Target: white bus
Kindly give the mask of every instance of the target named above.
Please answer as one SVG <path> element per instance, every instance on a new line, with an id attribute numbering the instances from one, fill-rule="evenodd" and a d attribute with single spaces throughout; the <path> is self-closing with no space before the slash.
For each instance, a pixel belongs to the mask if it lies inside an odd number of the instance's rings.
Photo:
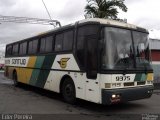
<path id="1" fill-rule="evenodd" d="M 130 24 L 104 19 L 91 18 L 79 21 L 75 23 L 52 30 L 40 35 L 35 36 L 16 42 L 6 45 L 5 64 L 5 76 L 14 80 L 15 86 L 19 83 L 29 84 L 29 85 L 42 88 L 59 93 L 61 93 L 65 101 L 69 103 L 74 103 L 77 98 L 104 105 L 147 98 L 151 97 L 153 90 L 153 71 L 150 62 L 150 54 L 148 40 L 148 30 Z"/>

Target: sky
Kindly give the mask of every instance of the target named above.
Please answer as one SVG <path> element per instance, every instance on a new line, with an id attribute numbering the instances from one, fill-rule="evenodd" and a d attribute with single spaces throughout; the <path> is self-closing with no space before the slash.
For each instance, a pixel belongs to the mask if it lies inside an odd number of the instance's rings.
<path id="1" fill-rule="evenodd" d="M 160 17 L 159 13 L 160 9 L 160 0 L 125 0 L 125 5 L 126 5 L 128 9 L 127 13 L 125 13 L 119 10 L 119 14 L 118 17 L 127 19 L 127 22 L 139 26 L 146 28 L 150 31 L 150 36 L 151 38 L 160 39 Z M 52 19 L 59 20 L 63 26 L 64 25 L 69 24 L 79 20 L 84 19 L 84 8 L 87 3 L 86 0 L 44 0 L 45 3 L 49 11 L 52 18 Z M 0 15 L 7 16 L 27 17 L 49 19 L 49 17 L 43 5 L 42 0 L 0 0 Z M 22 24 L 14 23 L 7 23 L 1 22 L 0 27 L 0 51 L 4 51 L 5 49 L 5 45 L 9 43 L 33 36 L 45 31 L 49 30 L 54 29 L 54 27 L 50 25 L 51 26 L 43 25 Z"/>

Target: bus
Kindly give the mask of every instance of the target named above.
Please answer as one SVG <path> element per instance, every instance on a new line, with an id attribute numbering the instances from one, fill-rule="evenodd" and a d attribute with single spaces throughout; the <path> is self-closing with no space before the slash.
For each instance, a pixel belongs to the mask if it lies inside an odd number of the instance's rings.
<path id="1" fill-rule="evenodd" d="M 88 19 L 82 20 L 71 24 L 45 32 L 45 33 L 12 43 L 6 45 L 5 60 L 5 76 L 13 80 L 15 84 L 22 83 L 48 90 L 59 93 L 63 96 L 64 100 L 69 103 L 75 103 L 76 98 L 81 99 L 99 104 L 107 105 L 141 99 L 150 98 L 153 92 L 153 71 L 151 64 L 149 45 L 148 38 L 149 33 L 146 29 L 130 24 L 107 19 L 92 18 Z"/>

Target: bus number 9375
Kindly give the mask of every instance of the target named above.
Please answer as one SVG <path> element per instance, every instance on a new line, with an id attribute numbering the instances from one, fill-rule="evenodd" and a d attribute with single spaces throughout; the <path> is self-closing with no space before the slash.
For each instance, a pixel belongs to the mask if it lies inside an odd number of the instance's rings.
<path id="1" fill-rule="evenodd" d="M 130 76 L 117 76 L 116 79 L 116 81 L 130 81 Z"/>

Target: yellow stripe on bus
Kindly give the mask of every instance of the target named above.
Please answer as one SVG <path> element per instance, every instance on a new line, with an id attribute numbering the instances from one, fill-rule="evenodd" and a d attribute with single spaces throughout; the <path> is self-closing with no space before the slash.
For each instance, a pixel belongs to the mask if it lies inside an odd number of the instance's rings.
<path id="1" fill-rule="evenodd" d="M 37 57 L 30 57 L 28 62 L 27 67 L 32 67 L 33 68 L 35 64 Z"/>
<path id="2" fill-rule="evenodd" d="M 33 69 L 30 68 L 34 68 L 34 67 L 37 57 L 30 57 L 28 63 L 26 67 L 29 67 L 27 68 L 19 68 L 18 73 L 18 79 L 20 82 L 28 84 L 30 80 L 32 73 Z"/>
<path id="3" fill-rule="evenodd" d="M 153 81 L 153 73 L 148 73 L 147 76 L 147 81 Z"/>

